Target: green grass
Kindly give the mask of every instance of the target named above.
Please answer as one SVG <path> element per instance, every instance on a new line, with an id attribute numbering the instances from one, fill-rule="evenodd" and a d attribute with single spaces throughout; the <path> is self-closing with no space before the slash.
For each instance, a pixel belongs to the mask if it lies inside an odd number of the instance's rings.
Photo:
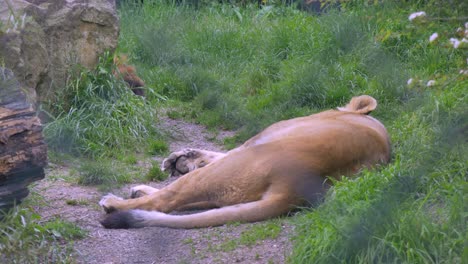
<path id="1" fill-rule="evenodd" d="M 250 227 L 242 232 L 239 237 L 231 239 L 225 239 L 222 243 L 212 246 L 212 251 L 220 251 L 227 252 L 232 251 L 236 249 L 240 246 L 244 246 L 251 247 L 262 242 L 262 241 L 270 239 L 274 239 L 278 237 L 282 230 L 281 223 L 282 223 L 280 219 L 274 219 L 266 222 L 262 223 L 255 224 Z M 230 227 L 235 227 L 239 225 L 239 222 L 230 224 Z"/>
<path id="2" fill-rule="evenodd" d="M 160 166 L 159 164 L 155 163 L 153 163 L 151 168 L 149 170 L 145 176 L 145 179 L 148 181 L 162 181 L 168 178 L 168 173 L 161 171 Z"/>
<path id="3" fill-rule="evenodd" d="M 77 169 L 78 174 L 77 181 L 78 184 L 87 185 L 98 185 L 105 189 L 115 188 L 122 184 L 132 182 L 134 178 L 131 173 L 131 172 L 121 165 L 115 162 L 103 160 L 97 161 L 89 161 L 83 160 L 81 165 Z"/>
<path id="4" fill-rule="evenodd" d="M 166 141 L 162 140 L 149 140 L 149 142 L 147 142 L 148 146 L 148 151 L 147 151 L 149 155 L 161 155 L 168 154 L 169 147 Z"/>
<path id="5" fill-rule="evenodd" d="M 42 221 L 39 216 L 29 209 L 17 207 L 2 215 L 3 219 L 0 222 L 0 261 L 3 263 L 74 263 L 73 251 L 69 243 L 73 240 L 84 238 L 87 234 L 86 232 L 74 224 L 60 219 L 56 219 L 45 222 Z"/>
<path id="6" fill-rule="evenodd" d="M 147 139 L 160 137 L 157 132 L 155 125 L 155 110 L 145 99 L 134 95 L 122 80 L 116 79 L 112 73 L 113 67 L 111 55 L 107 54 L 101 58 L 97 68 L 91 71 L 80 69 L 63 90 L 57 92 L 55 99 L 44 106 L 48 111 L 52 120 L 44 126 L 44 134 L 50 150 L 91 157 L 102 157 L 117 156 L 121 152 L 136 151 L 136 148 L 144 146 Z"/>
<path id="7" fill-rule="evenodd" d="M 242 232 L 238 242 L 241 245 L 252 246 L 256 244 L 260 241 L 268 239 L 273 239 L 277 238 L 281 231 L 281 222 L 273 220 L 265 223 L 255 225 L 249 230 Z"/>
<path id="8" fill-rule="evenodd" d="M 375 43 L 373 35 L 383 26 L 371 21 L 363 20 L 359 14 L 333 14 L 318 18 L 291 8 L 276 8 L 260 10 L 254 7 L 235 8 L 225 5 L 212 5 L 196 10 L 185 7 L 176 7 L 162 3 L 157 5 L 145 5 L 141 8 L 121 8 L 122 30 L 120 49 L 131 54 L 140 62 L 139 68 L 151 87 L 171 100 L 185 102 L 188 113 L 177 113 L 176 118 L 190 116 L 206 126 L 240 130 L 236 142 L 242 142 L 266 126 L 276 121 L 344 104 L 352 95 L 370 93 L 381 102 L 393 102 L 407 97 L 406 81 L 410 76 L 406 66 L 379 43 Z"/>

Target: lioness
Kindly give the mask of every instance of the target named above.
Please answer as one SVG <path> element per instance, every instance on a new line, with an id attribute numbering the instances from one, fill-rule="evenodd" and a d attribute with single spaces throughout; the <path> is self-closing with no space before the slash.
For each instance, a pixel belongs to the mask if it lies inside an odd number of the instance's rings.
<path id="1" fill-rule="evenodd" d="M 331 110 L 312 115 L 279 122 L 272 125 L 237 148 L 225 154 L 200 150 L 187 150 L 171 154 L 162 164 L 163 169 L 169 170 L 174 174 L 186 174 L 160 190 L 147 186 L 138 186 L 132 189 L 132 196 L 137 198 L 125 200 L 110 194 L 102 198 L 100 205 L 108 212 L 117 211 L 107 215 L 101 223 L 105 228 L 134 228 L 148 226 L 162 226 L 176 228 L 197 228 L 222 225 L 232 221 L 251 222 L 264 220 L 285 214 L 298 207 L 313 204 L 325 193 L 329 185 L 326 180 L 327 176 L 338 179 L 343 175 L 354 174 L 364 167 L 387 163 L 390 158 L 390 143 L 386 129 L 378 120 L 366 115 L 376 108 L 377 103 L 374 98 L 365 95 L 352 98 L 349 104 L 337 110 Z M 195 208 L 212 209 L 204 212 L 185 215 L 171 215 L 167 213 L 177 210 L 181 211 Z"/>

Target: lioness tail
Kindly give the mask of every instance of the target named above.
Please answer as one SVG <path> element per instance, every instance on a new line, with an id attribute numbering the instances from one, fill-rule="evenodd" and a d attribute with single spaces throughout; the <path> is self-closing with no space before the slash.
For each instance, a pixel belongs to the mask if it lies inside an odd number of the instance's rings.
<path id="1" fill-rule="evenodd" d="M 214 209 L 199 213 L 184 215 L 172 215 L 154 211 L 137 210 L 119 211 L 108 215 L 101 223 L 105 228 L 138 228 L 148 226 L 155 226 L 177 228 L 198 228 L 222 225 L 231 222 L 252 222 L 261 221 L 287 213 L 291 209 L 289 203 L 282 199 L 263 199 L 258 201 L 223 207 L 218 209 Z"/>

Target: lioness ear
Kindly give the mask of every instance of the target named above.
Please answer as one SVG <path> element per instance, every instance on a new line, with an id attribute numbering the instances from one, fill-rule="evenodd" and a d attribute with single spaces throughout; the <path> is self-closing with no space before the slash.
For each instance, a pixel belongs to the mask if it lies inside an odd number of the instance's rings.
<path id="1" fill-rule="evenodd" d="M 373 97 L 366 95 L 361 95 L 363 96 L 353 97 L 351 100 L 345 107 L 338 107 L 338 110 L 346 112 L 351 112 L 359 114 L 368 114 L 374 110 L 375 110 L 377 106 L 377 102 Z"/>

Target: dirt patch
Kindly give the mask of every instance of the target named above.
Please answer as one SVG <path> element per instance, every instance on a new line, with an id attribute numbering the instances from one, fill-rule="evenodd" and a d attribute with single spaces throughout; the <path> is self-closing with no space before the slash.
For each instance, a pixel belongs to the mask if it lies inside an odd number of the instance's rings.
<path id="1" fill-rule="evenodd" d="M 276 224 L 280 226 L 281 231 L 276 237 L 257 241 L 248 245 L 239 241 L 243 234 L 248 233 L 255 227 L 264 223 L 229 225 L 219 227 L 187 230 L 153 227 L 125 230 L 113 230 L 105 229 L 97 222 L 105 215 L 97 203 L 103 194 L 94 187 L 88 187 L 67 183 L 60 175 L 67 176 L 70 170 L 62 166 L 52 166 L 48 169 L 46 178 L 33 186 L 34 194 L 40 197 L 36 210 L 46 220 L 56 217 L 73 222 L 88 232 L 88 237 L 74 242 L 77 262 L 90 264 L 97 263 L 227 263 L 284 263 L 291 249 L 291 244 L 289 238 L 292 233 L 292 227 L 288 222 L 287 218 L 277 220 Z M 201 126 L 167 118 L 161 118 L 163 129 L 170 131 L 173 138 L 170 144 L 170 150 L 175 151 L 186 147 L 222 151 L 222 147 L 212 141 L 219 141 L 232 132 L 225 132 L 215 135 L 208 132 Z M 128 197 L 131 187 L 139 184 L 132 184 L 113 191 L 117 195 Z M 171 182 L 173 178 L 160 183 L 153 183 L 149 185 L 160 188 Z M 158 161 L 164 157 L 156 157 Z"/>

